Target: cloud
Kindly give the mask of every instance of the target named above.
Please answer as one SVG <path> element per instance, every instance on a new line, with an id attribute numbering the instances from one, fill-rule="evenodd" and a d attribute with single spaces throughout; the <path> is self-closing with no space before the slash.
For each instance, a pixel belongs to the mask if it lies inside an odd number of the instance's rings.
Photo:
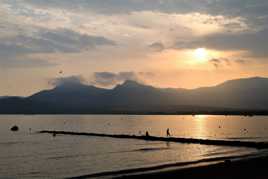
<path id="1" fill-rule="evenodd" d="M 248 0 L 187 0 L 111 0 L 107 1 L 103 0 L 92 0 L 88 1 L 84 0 L 76 0 L 74 4 L 71 0 L 62 1 L 46 0 L 47 1 L 39 0 L 16 0 L 10 1 L 6 0 L 4 1 L 8 6 L 9 8 L 19 14 L 28 17 L 33 15 L 33 10 L 34 12 L 37 8 L 39 12 L 34 14 L 37 18 L 44 19 L 47 15 L 48 11 L 54 10 L 61 14 L 59 18 L 65 15 L 60 12 L 72 12 L 87 15 L 86 13 L 90 13 L 107 16 L 107 17 L 116 15 L 118 16 L 135 13 L 141 13 L 146 11 L 159 13 L 166 13 L 171 15 L 178 14 L 191 14 L 195 13 L 200 14 L 206 14 L 210 16 L 219 16 L 234 18 L 241 18 L 245 19 L 246 23 L 250 25 L 251 28 L 259 28 L 268 27 L 268 18 L 267 14 L 268 10 L 268 4 L 267 0 L 260 0 L 256 1 Z M 230 22 L 225 24 L 227 29 L 240 28 L 241 23 L 235 22 Z M 218 19 L 211 18 L 205 21 L 206 24 L 215 23 Z M 176 21 L 172 22 L 176 24 Z"/>
<path id="2" fill-rule="evenodd" d="M 44 67 L 56 65 L 53 63 L 48 62 L 44 59 L 34 59 L 29 56 L 40 53 L 45 54 L 60 52 L 63 53 L 78 53 L 84 51 L 90 51 L 97 48 L 98 46 L 107 45 L 115 45 L 114 42 L 103 37 L 97 36 L 91 36 L 65 29 L 49 30 L 39 29 L 39 31 L 31 35 L 24 35 L 9 36 L 0 38 L 0 62 L 1 66 L 10 67 L 33 67 L 40 66 L 38 67 L 46 66 Z"/>
<path id="3" fill-rule="evenodd" d="M 19 44 L 16 44 L 11 42 L 12 40 L 8 42 L 8 40 L 4 40 L 2 41 L 0 41 L 0 56 L 3 57 L 7 57 L 14 56 L 16 54 L 22 54 L 29 53 L 32 51 L 26 47 Z M 5 43 L 4 41 L 5 41 L 7 42 Z"/>
<path id="4" fill-rule="evenodd" d="M 237 58 L 236 63 L 241 64 L 246 64 L 248 61 L 242 59 L 238 59 Z"/>
<path id="5" fill-rule="evenodd" d="M 46 60 L 42 59 L 32 58 L 25 56 L 22 56 L 18 57 L 7 57 L 3 60 L 0 59 L 0 68 L 41 68 L 39 67 L 43 68 L 52 67 L 59 65 L 56 63 L 50 62 Z"/>
<path id="6" fill-rule="evenodd" d="M 268 34 L 268 29 L 264 29 L 264 30 L 256 32 L 247 33 L 231 34 L 225 33 L 209 35 L 199 42 L 200 43 L 209 48 L 219 50 L 242 50 L 247 51 L 253 56 L 259 57 L 268 56 L 268 39 L 267 32 Z"/>
<path id="7" fill-rule="evenodd" d="M 154 77 L 154 73 L 150 72 L 134 72 L 130 71 L 128 72 L 120 72 L 116 73 L 110 72 L 97 72 L 93 73 L 93 77 L 91 81 L 89 83 L 96 86 L 107 87 L 112 87 L 116 85 L 124 82 L 128 80 L 136 81 L 141 82 L 143 78 L 150 78 Z M 61 86 L 63 85 L 68 86 L 72 86 L 82 84 L 88 84 L 88 82 L 83 76 L 79 75 L 75 75 L 71 76 L 63 77 L 48 80 L 49 85 L 56 86 Z"/>
<path id="8" fill-rule="evenodd" d="M 139 81 L 139 78 L 137 73 L 133 72 L 121 72 L 117 73 L 107 72 L 95 72 L 93 76 L 93 81 L 92 83 L 96 85 L 107 87 L 113 86 L 119 83 L 121 83 L 127 80 Z"/>
<path id="9" fill-rule="evenodd" d="M 93 49 L 99 45 L 115 45 L 113 41 L 104 37 L 116 39 L 122 44 L 141 43 L 143 39 L 151 41 L 163 34 L 162 41 L 169 46 L 169 42 L 176 38 L 186 41 L 193 41 L 196 37 L 192 35 L 200 34 L 204 35 L 217 32 L 224 30 L 233 32 L 249 30 L 247 25 L 248 19 L 236 14 L 232 16 L 229 11 L 236 11 L 241 10 L 246 5 L 246 9 L 255 9 L 260 4 L 239 0 L 234 0 L 235 2 L 228 0 L 223 0 L 219 2 L 216 0 L 202 0 L 198 1 L 194 0 L 132 0 L 111 0 L 107 1 L 91 0 L 93 1 L 77 0 L 75 4 L 71 1 L 55 1 L 49 0 L 45 2 L 40 0 L 26 0 L 22 2 L 16 0 L 12 2 L 4 1 L 10 5 L 9 11 L 13 10 L 16 17 L 23 16 L 27 22 L 27 19 L 35 19 L 33 25 L 37 25 L 39 18 L 41 22 L 54 21 L 49 27 L 54 27 L 62 21 L 57 22 L 53 20 L 53 14 L 60 14 L 59 17 L 66 16 L 66 21 L 64 21 L 63 26 L 69 29 L 51 30 L 43 31 L 38 37 L 33 39 L 35 42 L 42 45 L 48 52 L 54 52 L 75 53 L 84 50 Z M 149 48 L 159 51 L 164 47 L 162 43 L 156 41 Z M 79 33 L 77 31 L 87 33 L 100 34 L 98 39 L 88 38 L 89 35 Z M 261 2 L 266 6 L 265 0 Z M 251 16 L 256 15 L 256 13 L 251 13 Z M 37 45 L 35 50 L 39 51 Z M 185 44 L 188 46 L 195 44 Z M 36 12 L 32 13 L 31 9 Z"/>
<path id="10" fill-rule="evenodd" d="M 77 0 L 75 4 L 71 1 L 63 1 L 45 0 L 47 1 L 39 0 L 25 0 L 24 3 L 30 3 L 37 6 L 42 7 L 51 7 L 69 9 L 81 9 L 79 10 L 88 9 L 93 10 L 102 13 L 109 13 L 107 14 L 116 13 L 127 13 L 135 11 L 141 11 L 148 10 L 166 12 L 183 12 L 204 11 L 210 8 L 212 12 L 216 13 L 217 12 L 221 12 L 221 13 L 225 12 L 224 8 L 231 7 L 229 8 L 235 9 L 242 6 L 248 5 L 251 1 L 239 0 L 223 0 L 219 1 L 215 0 L 186 0 L 188 1 L 182 0 L 108 0 L 110 1 L 92 0 L 88 1 L 84 0 Z M 266 0 L 262 0 L 263 4 Z"/>
<path id="11" fill-rule="evenodd" d="M 93 36 L 84 34 L 80 34 L 80 33 L 65 29 L 57 29 L 59 30 L 51 31 L 53 30 L 47 31 L 41 31 L 39 35 L 40 39 L 42 39 L 43 40 L 45 44 L 52 46 L 51 52 L 55 52 L 56 51 L 69 53 L 74 52 L 80 52 L 84 50 L 90 50 L 102 45 L 115 45 L 115 42 L 112 41 L 103 37 L 97 36 Z"/>
<path id="12" fill-rule="evenodd" d="M 214 58 L 210 60 L 209 59 L 209 63 L 213 65 L 214 67 L 218 69 L 219 68 L 229 66 L 229 67 L 235 64 L 243 65 L 247 63 L 247 61 L 242 59 L 236 59 L 220 58 Z"/>
<path id="13" fill-rule="evenodd" d="M 28 68 L 43 67 L 47 67 L 56 66 L 57 64 L 58 63 L 47 62 L 49 61 L 43 59 L 33 58 L 28 55 L 29 54 L 33 52 L 33 50 L 28 47 L 24 46 L 22 41 L 19 43 L 13 43 L 10 41 L 5 40 L 7 41 L 0 41 L 0 68 Z"/>
<path id="14" fill-rule="evenodd" d="M 82 76 L 69 76 L 67 77 L 63 77 L 52 79 L 50 79 L 48 83 L 50 84 L 48 85 L 57 86 L 55 87 L 59 86 L 63 86 L 61 85 L 68 86 L 73 86 L 83 84 L 85 84 L 86 81 L 85 80 Z"/>
<path id="15" fill-rule="evenodd" d="M 67 9 L 72 10 L 89 10 L 94 11 L 99 13 L 110 14 L 129 13 L 135 11 L 141 11 L 148 10 L 153 11 L 176 12 L 187 12 L 195 10 L 198 8 L 204 8 L 207 3 L 203 0 L 199 1 L 191 0 L 186 1 L 184 0 L 131 0 L 111 0 L 107 1 L 97 0 L 92 0 L 88 1 L 84 0 L 77 0 L 75 4 L 71 1 L 62 1 L 46 0 L 45 2 L 41 0 L 26 0 L 25 3 L 30 3 L 39 7 L 50 7 Z"/>
<path id="16" fill-rule="evenodd" d="M 36 6 L 40 8 L 59 8 L 63 9 L 76 11 L 77 10 L 83 11 L 84 10 L 97 12 L 98 13 L 109 14 L 130 13 L 136 11 L 155 11 L 169 13 L 189 13 L 196 12 L 205 13 L 213 15 L 223 15 L 236 17 L 239 16 L 244 16 L 250 19 L 256 19 L 264 14 L 267 14 L 268 4 L 267 0 L 260 0 L 256 1 L 248 0 L 189 0 L 126 0 L 111 0 L 107 1 L 103 0 L 92 0 L 88 1 L 84 0 L 77 0 L 75 4 L 71 1 L 37 0 L 26 0 L 22 3 L 29 3 Z"/>
<path id="17" fill-rule="evenodd" d="M 226 65 L 229 66 L 230 66 L 230 60 L 225 58 L 213 58 L 215 59 L 211 59 L 209 62 L 216 68 L 219 68 Z"/>
<path id="18" fill-rule="evenodd" d="M 165 48 L 165 46 L 160 42 L 156 42 L 151 44 L 150 43 L 149 48 L 153 51 L 159 52 L 164 50 Z"/>
<path id="19" fill-rule="evenodd" d="M 31 36 L 23 35 L 12 36 L 12 37 L 1 38 L 0 45 L 0 52 L 1 56 L 5 55 L 14 54 L 39 53 L 50 53 L 59 52 L 72 53 L 76 53 L 80 52 L 84 50 L 90 50 L 102 45 L 115 45 L 114 42 L 103 37 L 97 36 L 90 36 L 85 34 L 81 34 L 70 30 L 64 29 L 51 30 L 39 29 L 39 31 Z"/>
<path id="20" fill-rule="evenodd" d="M 210 34 L 199 38 L 193 39 L 195 40 L 185 42 L 181 41 L 177 41 L 175 45 L 175 48 L 184 49 L 188 49 L 186 48 L 192 49 L 202 47 L 210 49 L 213 49 L 221 51 L 244 51 L 248 52 L 247 56 L 262 57 L 267 57 L 268 55 L 268 29 L 264 29 L 264 30 L 253 32 L 231 33 L 225 32 Z"/>

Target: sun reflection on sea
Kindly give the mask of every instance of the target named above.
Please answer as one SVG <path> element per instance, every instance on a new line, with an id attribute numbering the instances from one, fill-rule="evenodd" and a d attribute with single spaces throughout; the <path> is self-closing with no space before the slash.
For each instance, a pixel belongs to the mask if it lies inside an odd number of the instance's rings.
<path id="1" fill-rule="evenodd" d="M 196 122 L 196 127 L 195 125 L 196 131 L 195 129 L 196 135 L 199 138 L 204 138 L 205 134 L 206 134 L 208 129 L 206 128 L 206 124 L 207 120 L 205 119 L 207 119 L 207 115 L 195 115 L 194 118 Z"/>
<path id="2" fill-rule="evenodd" d="M 207 117 L 207 115 L 195 115 L 194 118 L 198 120 L 206 119 Z"/>

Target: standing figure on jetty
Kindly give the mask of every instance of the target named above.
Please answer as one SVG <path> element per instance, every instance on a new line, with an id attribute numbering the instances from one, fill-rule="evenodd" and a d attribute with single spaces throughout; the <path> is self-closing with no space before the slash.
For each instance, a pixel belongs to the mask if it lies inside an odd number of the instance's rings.
<path id="1" fill-rule="evenodd" d="M 148 137 L 149 137 L 149 132 L 147 130 L 145 136 Z"/>
<path id="2" fill-rule="evenodd" d="M 171 136 L 169 128 L 166 130 L 166 134 L 168 138 L 169 137 Z"/>

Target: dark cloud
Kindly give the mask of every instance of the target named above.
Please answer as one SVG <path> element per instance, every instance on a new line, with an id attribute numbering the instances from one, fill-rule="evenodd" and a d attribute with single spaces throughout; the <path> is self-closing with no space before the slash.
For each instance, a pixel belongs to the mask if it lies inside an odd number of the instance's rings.
<path id="1" fill-rule="evenodd" d="M 31 54 L 42 53 L 52 53 L 57 52 L 72 53 L 76 53 L 87 50 L 94 50 L 97 46 L 106 45 L 114 45 L 116 44 L 112 41 L 103 37 L 95 36 L 91 36 L 79 33 L 65 29 L 51 30 L 47 30 L 41 29 L 36 33 L 31 36 L 23 35 L 19 35 L 11 37 L 5 37 L 0 39 L 0 62 L 1 66 L 10 67 L 33 67 L 40 66 L 38 67 L 56 65 L 43 60 L 33 59 L 26 56 Z"/>
<path id="2" fill-rule="evenodd" d="M 64 52 L 79 52 L 84 50 L 88 50 L 102 45 L 115 45 L 115 42 L 112 41 L 103 37 L 97 36 L 92 36 L 84 34 L 81 34 L 70 30 L 64 29 L 57 29 L 59 30 L 51 31 L 41 31 L 39 37 L 43 40 L 45 44 L 48 43 L 48 45 L 52 46 L 51 52 L 55 51 Z"/>
<path id="3" fill-rule="evenodd" d="M 236 34 L 230 33 L 215 34 L 205 37 L 204 39 L 199 42 L 200 43 L 209 48 L 219 50 L 244 50 L 250 52 L 251 55 L 256 56 L 267 56 L 268 54 L 268 39 L 267 32 L 268 34 L 268 29 L 266 29 L 261 31 L 248 33 L 242 33 Z"/>
<path id="4" fill-rule="evenodd" d="M 12 37 L 8 37 L 0 39 L 0 56 L 7 56 L 11 54 L 16 55 L 20 54 L 31 53 L 52 53 L 57 52 L 74 53 L 96 48 L 97 46 L 106 45 L 114 45 L 116 44 L 112 41 L 103 37 L 95 36 L 91 36 L 83 34 L 78 33 L 70 30 L 64 29 L 50 30 L 46 30 L 42 29 L 32 36 L 20 35 Z"/>
<path id="5" fill-rule="evenodd" d="M 175 45 L 175 47 L 180 49 L 187 48 L 191 49 L 196 48 L 202 47 L 223 51 L 236 51 L 240 50 L 249 52 L 247 56 L 263 57 L 267 57 L 268 55 L 268 29 L 265 29 L 260 31 L 254 32 L 230 33 L 227 32 L 223 33 L 217 33 L 196 39 L 194 41 L 184 42 L 178 41 Z"/>
<path id="6" fill-rule="evenodd" d="M 231 66 L 235 64 L 243 65 L 247 63 L 247 61 L 242 59 L 236 59 L 220 58 L 214 58 L 210 60 L 209 59 L 209 63 L 213 65 L 214 67 L 218 69 L 219 68 L 229 66 Z"/>
<path id="7" fill-rule="evenodd" d="M 119 83 L 121 83 L 127 80 L 139 81 L 138 75 L 134 72 L 121 72 L 117 73 L 107 72 L 96 72 L 95 71 L 93 79 L 94 78 L 92 83 L 96 85 L 105 86 L 111 86 L 115 85 Z"/>
<path id="8" fill-rule="evenodd" d="M 144 10 L 152 11 L 175 12 L 183 12 L 185 13 L 191 11 L 196 11 L 196 9 L 202 9 L 206 8 L 207 0 L 198 0 L 200 1 L 192 0 L 186 0 L 188 1 L 182 0 L 89 0 L 91 1 L 85 0 L 77 0 L 75 4 L 73 1 L 63 1 L 45 0 L 47 1 L 39 0 L 26 0 L 25 3 L 30 3 L 37 6 L 41 7 L 45 7 L 62 8 L 70 10 L 90 10 L 95 12 L 108 14 L 129 13 L 135 11 L 146 11 Z"/>
<path id="9" fill-rule="evenodd" d="M 41 7 L 45 7 L 60 8 L 71 10 L 88 10 L 100 13 L 112 14 L 113 13 L 130 13 L 134 11 L 157 11 L 169 13 L 186 13 L 197 12 L 210 14 L 214 15 L 237 16 L 241 16 L 245 17 L 249 19 L 253 19 L 257 20 L 259 16 L 263 16 L 263 15 L 268 13 L 268 4 L 267 0 L 202 0 L 139 0 L 80 0 L 76 0 L 76 3 L 72 3 L 74 2 L 69 0 L 64 1 L 46 0 L 47 1 L 39 0 L 25 0 L 25 3 L 30 3 L 37 6 Z"/>
<path id="10" fill-rule="evenodd" d="M 217 22 L 222 17 L 215 17 L 215 15 L 221 15 L 229 17 L 242 17 L 248 25 L 253 29 L 268 28 L 268 0 L 202 0 L 132 0 L 79 0 L 74 3 L 69 0 L 63 1 L 45 0 L 24 0 L 23 3 L 29 4 L 43 8 L 58 8 L 64 10 L 94 12 L 107 14 L 128 13 L 140 11 L 147 11 L 173 13 L 203 13 L 212 15 L 212 18 L 208 19 L 204 24 L 209 24 Z M 230 33 L 214 34 L 196 42 L 185 44 L 180 42 L 176 43 L 178 48 L 185 48 L 201 46 L 205 46 L 221 50 L 250 50 L 254 56 L 267 56 L 267 30 L 265 29 L 256 33 L 239 33 L 241 34 Z M 48 32 L 41 35 L 41 42 L 37 43 L 43 45 L 47 51 L 51 51 L 76 52 L 82 49 L 91 48 L 100 45 L 97 43 L 114 44 L 114 42 L 103 38 L 89 38 L 86 36 L 67 31 L 60 32 Z M 224 22 L 227 24 L 222 24 L 231 32 L 235 29 L 240 29 L 242 25 L 238 22 Z M 160 43 L 156 42 L 156 44 L 152 44 L 151 48 L 160 50 L 162 48 Z M 13 1 L 4 1 L 7 3 L 15 5 L 22 1 L 15 0 Z"/>
<path id="11" fill-rule="evenodd" d="M 159 52 L 164 50 L 165 48 L 165 46 L 160 42 L 156 42 L 151 44 L 150 43 L 149 48 L 153 51 Z"/>
<path id="12" fill-rule="evenodd" d="M 238 59 L 237 58 L 236 63 L 241 64 L 246 64 L 247 62 L 247 61 L 242 59 Z"/>
<path id="13" fill-rule="evenodd" d="M 76 85 L 85 84 L 85 82 L 86 82 L 82 76 L 71 76 L 67 77 L 63 77 L 49 80 L 49 85 L 56 86 L 63 86 L 61 85 L 68 86 L 72 86 Z"/>
<path id="14" fill-rule="evenodd" d="M 212 58 L 209 62 L 216 68 L 219 68 L 223 66 L 227 66 L 225 65 L 230 66 L 231 65 L 230 60 L 225 58 L 218 58 L 216 59 L 215 57 L 213 60 Z"/>
<path id="15" fill-rule="evenodd" d="M 212 0 L 207 9 L 209 13 L 214 14 L 220 14 L 230 16 L 241 16 L 247 18 L 252 18 L 262 16 L 265 14 L 267 14 L 268 4 L 267 0 L 258 0 L 254 1 L 250 0 Z"/>
<path id="16" fill-rule="evenodd" d="M 134 72 L 128 71 L 130 72 L 120 72 L 116 73 L 110 72 L 96 72 L 93 74 L 93 78 L 90 83 L 90 84 L 103 87 L 111 87 L 128 80 L 137 81 L 141 82 L 143 77 L 144 78 L 149 78 L 154 76 L 155 75 L 151 72 Z M 57 78 L 49 80 L 49 85 L 56 86 L 63 86 L 61 85 L 67 86 L 71 86 L 83 84 L 87 84 L 87 79 L 86 81 L 84 77 L 78 75 L 76 76 L 70 76 Z"/>
<path id="17" fill-rule="evenodd" d="M 26 57 L 21 56 L 19 57 L 6 57 L 6 58 L 2 60 L 0 58 L 0 68 L 41 68 L 39 67 L 43 68 L 56 66 L 59 64 L 55 63 L 49 62 L 45 60 L 41 59 L 37 59 Z"/>
<path id="18" fill-rule="evenodd" d="M 213 63 L 213 65 L 215 68 L 219 68 L 219 67 L 221 63 L 222 62 L 218 59 L 212 59 L 209 61 L 212 65 Z"/>
<path id="19" fill-rule="evenodd" d="M 109 72 L 95 72 L 94 75 L 94 83 L 97 84 L 104 86 L 107 86 L 116 84 L 118 82 L 117 75 L 117 74 Z"/>
<path id="20" fill-rule="evenodd" d="M 0 56 L 3 57 L 8 58 L 6 57 L 14 56 L 16 54 L 23 54 L 31 52 L 31 50 L 26 47 L 25 47 L 22 45 L 21 45 L 14 43 L 11 42 L 12 40 L 7 43 L 6 43 L 3 41 L 7 41 L 6 42 L 8 41 L 7 40 L 1 41 L 0 42 Z"/>

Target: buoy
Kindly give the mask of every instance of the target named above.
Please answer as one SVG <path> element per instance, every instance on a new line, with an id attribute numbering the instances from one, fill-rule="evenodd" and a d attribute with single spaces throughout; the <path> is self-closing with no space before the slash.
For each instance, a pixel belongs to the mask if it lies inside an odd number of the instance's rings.
<path id="1" fill-rule="evenodd" d="M 13 131 L 18 131 L 19 129 L 19 127 L 15 125 L 13 126 L 12 126 L 10 130 Z"/>

